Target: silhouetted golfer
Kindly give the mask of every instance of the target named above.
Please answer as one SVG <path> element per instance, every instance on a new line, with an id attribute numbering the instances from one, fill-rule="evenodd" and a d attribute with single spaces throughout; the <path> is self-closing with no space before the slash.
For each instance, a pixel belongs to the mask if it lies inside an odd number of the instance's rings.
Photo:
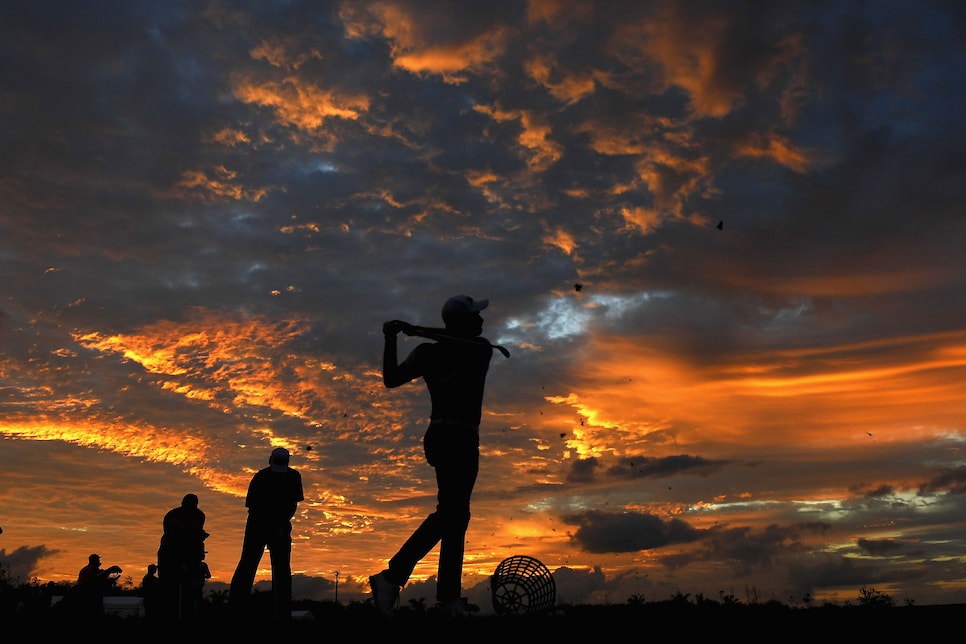
<path id="1" fill-rule="evenodd" d="M 465 534 L 470 518 L 470 500 L 479 469 L 479 431 L 485 382 L 494 346 L 481 336 L 483 321 L 480 311 L 487 307 L 489 300 L 474 300 L 464 294 L 448 298 L 441 311 L 445 329 L 429 329 L 394 320 L 383 323 L 384 340 L 383 373 L 385 387 L 394 388 L 422 377 L 430 393 L 431 403 L 430 422 L 423 439 L 426 460 L 435 470 L 437 485 L 437 505 L 390 560 L 387 569 L 369 578 L 374 603 L 384 613 L 390 616 L 398 600 L 400 588 L 406 584 L 417 563 L 440 543 L 436 595 L 437 605 L 443 614 L 456 617 L 465 615 L 466 609 L 460 597 Z M 435 342 L 418 344 L 401 364 L 397 357 L 397 336 L 400 332 L 432 338 Z"/>
<path id="2" fill-rule="evenodd" d="M 267 546 L 270 554 L 274 600 L 274 620 L 279 621 L 291 620 L 292 576 L 291 570 L 292 528 L 291 520 L 296 511 L 298 503 L 304 500 L 301 475 L 298 471 L 289 467 L 290 455 L 286 449 L 279 447 L 273 450 L 269 459 L 269 466 L 258 471 L 250 481 L 246 499 L 248 515 L 241 555 L 230 584 L 229 605 L 238 615 L 246 610 L 259 563 Z"/>
<path id="3" fill-rule="evenodd" d="M 205 556 L 204 541 L 210 535 L 204 530 L 206 515 L 199 507 L 199 497 L 190 493 L 183 496 L 180 506 L 166 512 L 163 521 L 163 532 L 158 553 L 158 570 L 161 587 L 161 601 L 162 613 L 166 618 L 189 619 L 196 617 L 200 608 L 200 598 L 196 593 L 196 581 L 201 573 L 201 564 Z"/>

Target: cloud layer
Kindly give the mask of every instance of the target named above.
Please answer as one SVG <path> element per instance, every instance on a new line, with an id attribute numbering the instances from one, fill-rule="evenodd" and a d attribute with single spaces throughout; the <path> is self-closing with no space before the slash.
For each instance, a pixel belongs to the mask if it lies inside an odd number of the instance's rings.
<path id="1" fill-rule="evenodd" d="M 381 381 L 382 321 L 396 318 L 435 327 L 443 300 L 457 292 L 488 299 L 485 334 L 512 354 L 493 356 L 481 429 L 483 457 L 467 545 L 464 585 L 479 595 L 499 561 L 515 553 L 535 556 L 555 572 L 562 601 L 604 603 L 685 593 L 789 601 L 854 599 L 863 585 L 923 604 L 966 602 L 963 530 L 966 345 L 963 89 L 966 85 L 965 11 L 952 3 L 764 2 L 343 2 L 5 3 L 0 9 L 0 269 L 0 461 L 7 481 L 0 496 L 0 563 L 16 577 L 71 581 L 92 551 L 138 580 L 156 554 L 162 516 L 192 490 L 207 514 L 213 583 L 228 581 L 240 552 L 246 485 L 275 445 L 287 446 L 307 488 L 296 522 L 296 592 L 330 598 L 339 570 L 340 598 L 356 597 L 436 501 L 421 442 L 430 404 L 422 382 L 387 391 Z M 403 597 L 432 597 L 435 552 L 422 563 Z"/>

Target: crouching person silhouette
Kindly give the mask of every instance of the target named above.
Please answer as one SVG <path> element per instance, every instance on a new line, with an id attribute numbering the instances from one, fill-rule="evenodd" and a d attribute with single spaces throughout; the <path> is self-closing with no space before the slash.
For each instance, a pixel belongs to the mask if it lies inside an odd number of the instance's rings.
<path id="1" fill-rule="evenodd" d="M 104 596 L 114 589 L 118 578 L 122 571 L 119 566 L 113 565 L 106 569 L 101 569 L 101 562 L 99 554 L 89 554 L 88 564 L 79 571 L 76 583 L 68 592 L 63 600 L 66 609 L 76 617 L 87 619 L 93 619 L 104 616 Z"/>
<path id="2" fill-rule="evenodd" d="M 202 562 L 205 557 L 205 540 L 210 535 L 205 530 L 206 515 L 199 507 L 199 499 L 197 495 L 190 493 L 183 496 L 180 506 L 167 511 L 163 519 L 163 532 L 158 553 L 158 569 L 161 592 L 162 613 L 167 619 L 188 620 L 198 617 L 200 609 L 200 598 L 195 595 L 195 581 L 201 573 Z"/>

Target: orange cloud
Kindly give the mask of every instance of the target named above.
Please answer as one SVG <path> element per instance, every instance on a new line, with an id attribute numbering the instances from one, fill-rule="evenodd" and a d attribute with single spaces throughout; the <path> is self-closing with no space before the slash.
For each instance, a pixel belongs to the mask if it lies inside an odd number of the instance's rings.
<path id="1" fill-rule="evenodd" d="M 544 236 L 543 243 L 558 248 L 568 255 L 572 254 L 576 247 L 576 242 L 573 236 L 569 233 L 561 229 L 557 228 L 549 232 Z"/>
<path id="2" fill-rule="evenodd" d="M 531 171 L 538 172 L 546 169 L 561 157 L 563 149 L 560 145 L 550 139 L 551 128 L 548 123 L 535 112 L 523 110 L 504 110 L 494 107 L 478 105 L 473 108 L 479 112 L 488 115 L 498 122 L 517 121 L 522 126 L 522 131 L 517 137 L 517 141 L 524 149 L 524 156 L 528 157 L 528 166 Z"/>
<path id="3" fill-rule="evenodd" d="M 244 143 L 250 143 L 250 137 L 245 133 L 239 130 L 232 128 L 225 128 L 205 138 L 205 142 L 214 142 L 231 147 Z"/>
<path id="4" fill-rule="evenodd" d="M 735 151 L 740 156 L 769 159 L 786 167 L 796 172 L 804 173 L 814 164 L 809 154 L 795 146 L 784 137 L 771 133 L 766 135 L 752 134 L 749 139 L 737 146 Z"/>
<path id="5" fill-rule="evenodd" d="M 289 43 L 276 40 L 269 41 L 267 40 L 260 43 L 250 51 L 251 58 L 264 60 L 275 67 L 291 70 L 298 70 L 306 61 L 314 59 L 322 60 L 322 56 L 315 48 L 304 52 L 298 44 L 293 45 Z"/>
<path id="6" fill-rule="evenodd" d="M 305 331 L 305 322 L 300 320 L 271 322 L 258 318 L 224 315 L 209 311 L 194 310 L 184 322 L 162 321 L 143 327 L 134 333 L 105 336 L 95 332 L 76 336 L 76 340 L 86 348 L 107 353 L 123 354 L 124 358 L 140 365 L 148 372 L 160 376 L 159 386 L 187 398 L 208 401 L 212 407 L 219 408 L 226 404 L 225 393 L 229 394 L 233 405 L 250 405 L 271 407 L 292 415 L 301 415 L 302 405 L 296 392 L 279 376 L 275 362 L 269 356 L 269 351 L 297 337 Z"/>
<path id="7" fill-rule="evenodd" d="M 351 96 L 328 91 L 314 85 L 304 83 L 295 78 L 290 77 L 280 81 L 269 81 L 259 82 L 248 79 L 238 79 L 233 85 L 232 90 L 236 97 L 243 102 L 256 104 L 272 109 L 282 124 L 311 132 L 320 129 L 328 118 L 355 120 L 369 107 L 368 97 L 359 95 Z"/>
<path id="8" fill-rule="evenodd" d="M 627 224 L 631 227 L 637 230 L 642 234 L 647 234 L 655 231 L 660 225 L 664 218 L 659 211 L 652 208 L 638 207 L 632 208 L 621 208 L 621 214 Z"/>
<path id="9" fill-rule="evenodd" d="M 340 18 L 349 37 L 362 38 L 377 36 L 386 40 L 391 45 L 391 56 L 395 66 L 410 72 L 440 75 L 445 81 L 456 84 L 462 83 L 465 79 L 462 73 L 484 68 L 504 52 L 508 38 L 507 28 L 501 25 L 494 26 L 469 24 L 470 28 L 484 30 L 474 32 L 460 31 L 447 21 L 447 17 L 442 13 L 431 15 L 421 12 L 414 12 L 411 7 L 385 2 L 363 4 L 345 3 L 340 7 Z"/>
<path id="10" fill-rule="evenodd" d="M 536 55 L 525 62 L 524 67 L 527 73 L 537 82 L 544 87 L 556 98 L 566 104 L 573 104 L 590 95 L 595 91 L 598 78 L 606 76 L 600 72 L 590 71 L 578 74 L 558 69 L 552 57 Z"/>
<path id="11" fill-rule="evenodd" d="M 612 53 L 619 57 L 639 57 L 631 64 L 638 66 L 657 61 L 664 72 L 664 86 L 679 86 L 691 94 L 694 116 L 720 118 L 730 113 L 744 98 L 738 89 L 729 85 L 719 67 L 720 49 L 725 32 L 729 25 L 726 19 L 709 13 L 684 15 L 686 8 L 669 2 L 660 10 L 644 19 L 625 21 L 615 31 L 610 46 Z"/>
<path id="12" fill-rule="evenodd" d="M 583 0 L 530 0 L 527 4 L 527 10 L 528 22 L 532 25 L 540 22 L 544 22 L 552 26 L 558 26 L 565 23 L 579 22 L 593 16 L 594 7 L 593 3 L 589 3 Z"/>
<path id="13" fill-rule="evenodd" d="M 225 200 L 241 200 L 257 202 L 270 191 L 267 187 L 249 188 L 237 181 L 237 173 L 221 166 L 210 171 L 198 170 L 186 170 L 182 172 L 181 177 L 170 190 L 158 196 L 164 198 L 194 199 L 205 203 L 215 203 Z"/>
<path id="14" fill-rule="evenodd" d="M 833 297 L 838 298 L 869 297 L 878 295 L 907 293 L 944 284 L 953 278 L 952 274 L 941 269 L 911 269 L 879 270 L 873 272 L 836 274 L 829 271 L 821 276 L 787 277 L 772 277 L 748 274 L 743 274 L 737 270 L 720 274 L 723 280 L 740 288 L 748 288 L 758 292 L 806 297 Z"/>
<path id="15" fill-rule="evenodd" d="M 590 440 L 598 419 L 620 419 L 620 441 L 600 435 L 596 451 L 620 444 L 622 450 L 657 452 L 650 438 L 654 431 L 673 432 L 675 453 L 689 445 L 706 443 L 731 444 L 751 455 L 755 450 L 811 444 L 825 449 L 875 438 L 879 442 L 921 441 L 928 435 L 942 435 L 958 425 L 965 409 L 959 385 L 966 374 L 966 331 L 939 335 L 915 336 L 860 344 L 778 351 L 755 351 L 733 357 L 731 363 L 720 359 L 706 365 L 687 362 L 662 351 L 662 338 L 596 338 L 588 362 L 575 367 L 583 378 L 572 386 L 580 391 L 579 398 L 558 399 L 593 422 L 584 423 L 582 441 Z"/>

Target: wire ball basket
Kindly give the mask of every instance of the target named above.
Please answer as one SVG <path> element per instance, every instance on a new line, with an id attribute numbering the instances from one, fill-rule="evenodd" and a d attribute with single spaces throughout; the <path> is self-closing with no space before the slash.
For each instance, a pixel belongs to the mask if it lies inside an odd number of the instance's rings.
<path id="1" fill-rule="evenodd" d="M 502 561 L 491 576 L 490 583 L 493 606 L 498 615 L 531 615 L 549 612 L 555 605 L 555 582 L 549 570 L 537 559 L 524 555 L 514 555 Z"/>

